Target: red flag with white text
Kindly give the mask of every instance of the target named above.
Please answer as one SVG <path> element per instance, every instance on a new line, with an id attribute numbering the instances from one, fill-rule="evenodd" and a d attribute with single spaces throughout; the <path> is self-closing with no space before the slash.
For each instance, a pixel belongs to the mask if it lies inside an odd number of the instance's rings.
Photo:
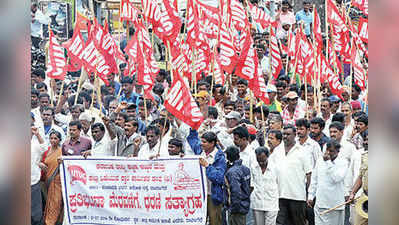
<path id="1" fill-rule="evenodd" d="M 48 58 L 48 62 L 47 66 L 46 75 L 50 78 L 56 79 L 63 80 L 65 79 L 66 71 L 67 73 L 66 60 L 64 54 L 64 50 L 59 42 L 50 29 L 49 32 L 49 37 Z"/>
<path id="2" fill-rule="evenodd" d="M 177 118 L 185 123 L 191 127 L 192 129 L 197 130 L 200 126 L 204 119 L 204 118 L 200 110 L 190 92 L 189 87 L 185 83 L 180 75 L 177 71 L 173 71 L 173 82 L 165 99 L 165 103 L 164 104 L 165 108 Z"/>

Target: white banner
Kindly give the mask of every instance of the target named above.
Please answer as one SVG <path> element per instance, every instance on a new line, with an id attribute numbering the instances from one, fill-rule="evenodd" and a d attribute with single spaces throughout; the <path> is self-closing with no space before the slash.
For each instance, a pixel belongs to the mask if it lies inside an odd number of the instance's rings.
<path id="1" fill-rule="evenodd" d="M 70 224 L 135 224 L 142 225 L 165 224 L 185 224 L 206 225 L 206 178 L 204 168 L 200 166 L 198 157 L 149 160 L 139 160 L 127 158 L 99 158 L 65 157 L 60 169 L 65 213 L 64 221 Z"/>

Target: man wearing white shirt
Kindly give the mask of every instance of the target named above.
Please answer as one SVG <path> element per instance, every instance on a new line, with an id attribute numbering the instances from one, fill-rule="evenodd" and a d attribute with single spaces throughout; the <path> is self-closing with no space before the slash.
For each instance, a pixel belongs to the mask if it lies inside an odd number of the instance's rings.
<path id="1" fill-rule="evenodd" d="M 322 158 L 318 159 L 315 169 L 313 170 L 310 188 L 307 202 L 310 207 L 314 206 L 315 218 L 315 225 L 344 225 L 344 205 L 328 213 L 321 215 L 322 212 L 345 202 L 345 191 L 344 178 L 345 178 L 348 166 L 346 160 L 338 156 L 341 146 L 337 140 L 332 139 L 327 144 L 327 148 Z M 318 199 L 314 205 L 314 198 Z"/>
<path id="2" fill-rule="evenodd" d="M 234 142 L 235 146 L 237 146 L 240 150 L 240 159 L 242 160 L 242 164 L 250 169 L 253 162 L 254 163 L 256 160 L 255 152 L 253 148 L 249 145 L 248 138 L 249 140 L 249 134 L 247 128 L 242 126 L 239 126 L 233 130 Z"/>
<path id="3" fill-rule="evenodd" d="M 331 103 L 329 99 L 328 98 L 324 98 L 321 100 L 320 107 L 321 105 L 320 111 L 322 112 L 317 116 L 320 117 L 325 121 L 325 126 L 323 130 L 323 134 L 324 132 L 328 137 L 329 135 L 329 125 L 331 124 L 332 120 L 331 107 Z"/>
<path id="4" fill-rule="evenodd" d="M 54 123 L 54 109 L 50 107 L 44 107 L 41 113 L 41 117 L 43 122 L 43 128 L 42 126 L 45 135 L 44 137 L 45 143 L 46 141 L 47 146 L 50 146 L 50 137 L 51 131 L 55 130 L 61 134 L 61 142 L 62 144 L 65 139 L 65 133 L 63 129 L 55 124 Z"/>
<path id="5" fill-rule="evenodd" d="M 159 157 L 167 157 L 169 156 L 168 149 L 166 148 L 161 148 L 159 147 L 160 143 L 160 131 L 158 127 L 151 125 L 147 127 L 146 132 L 146 137 L 147 143 L 143 145 L 139 152 L 138 153 L 138 158 L 143 159 L 151 159 Z"/>
<path id="6" fill-rule="evenodd" d="M 267 143 L 270 150 L 270 156 L 268 157 L 268 161 L 273 164 L 275 164 L 277 161 L 278 163 L 278 158 L 284 156 L 285 152 L 284 147 L 281 143 L 282 141 L 282 132 L 279 130 L 270 130 L 268 136 Z"/>
<path id="7" fill-rule="evenodd" d="M 251 169 L 251 188 L 253 188 L 251 195 L 251 209 L 253 210 L 255 222 L 255 225 L 275 225 L 277 216 L 278 215 L 279 205 L 278 179 L 276 169 L 274 166 L 269 163 L 269 158 L 270 154 L 269 150 L 265 147 L 260 147 L 255 150 L 257 163 L 254 163 Z"/>
<path id="8" fill-rule="evenodd" d="M 279 185 L 279 204 L 280 210 L 277 219 L 277 224 L 280 225 L 292 224 L 299 225 L 305 225 L 306 196 L 306 191 L 310 183 L 311 174 L 312 168 L 306 153 L 304 149 L 295 141 L 296 129 L 293 125 L 286 125 L 283 130 L 283 138 L 285 154 L 280 158 L 278 160 L 278 168 L 277 166 Z"/>
<path id="9" fill-rule="evenodd" d="M 32 121 L 31 136 L 31 224 L 42 224 L 42 218 L 43 208 L 42 201 L 41 188 L 39 183 L 41 175 L 41 171 L 39 165 L 40 160 L 42 155 L 46 149 L 46 144 L 44 140 L 40 134 L 38 128 L 33 126 L 33 122 Z"/>
<path id="10" fill-rule="evenodd" d="M 333 121 L 329 128 L 331 139 L 335 139 L 336 140 L 340 143 L 341 147 L 338 157 L 343 158 L 346 162 L 348 167 L 353 163 L 354 157 L 353 155 L 356 150 L 357 152 L 355 145 L 344 139 L 344 126 L 341 122 L 335 121 Z M 344 182 L 345 186 L 345 199 L 349 199 L 350 192 L 356 172 L 353 170 L 349 170 L 346 174 Z M 349 223 L 350 208 L 348 203 L 345 208 L 345 224 Z"/>
<path id="11" fill-rule="evenodd" d="M 96 123 L 92 125 L 91 126 L 91 131 L 94 142 L 93 145 L 91 152 L 91 155 L 96 156 L 115 156 L 115 151 L 110 147 L 115 145 L 111 145 L 111 142 L 108 137 L 104 135 L 105 133 L 105 128 L 103 124 L 101 123 Z"/>
<path id="12" fill-rule="evenodd" d="M 35 48 L 39 48 L 39 44 L 42 36 L 42 25 L 47 24 L 49 24 L 50 20 L 50 18 L 46 16 L 38 9 L 38 5 L 37 3 L 33 3 L 31 6 L 31 34 L 32 44 Z"/>
<path id="13" fill-rule="evenodd" d="M 310 125 L 309 121 L 303 118 L 296 121 L 296 125 L 298 137 L 298 140 L 300 145 L 307 153 L 309 157 L 309 159 L 311 163 L 311 167 L 314 168 L 318 159 L 322 156 L 322 152 L 320 147 L 318 143 L 309 137 L 309 133 Z"/>

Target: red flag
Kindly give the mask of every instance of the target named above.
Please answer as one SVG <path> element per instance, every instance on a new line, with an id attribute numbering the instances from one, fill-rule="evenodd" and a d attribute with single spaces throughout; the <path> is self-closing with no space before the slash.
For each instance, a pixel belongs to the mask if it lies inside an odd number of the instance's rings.
<path id="1" fill-rule="evenodd" d="M 122 21 L 130 21 L 137 22 L 138 18 L 139 13 L 140 15 L 140 10 L 135 7 L 134 8 L 133 2 L 132 2 L 129 0 L 121 0 L 121 4 L 120 19 Z"/>
<path id="2" fill-rule="evenodd" d="M 250 12 L 253 20 L 257 23 L 261 24 L 262 28 L 265 29 L 269 27 L 269 25 L 272 25 L 273 27 L 277 27 L 277 22 L 267 13 L 263 10 L 259 8 L 255 5 L 252 5 L 252 4 L 248 2 L 250 8 Z"/>
<path id="3" fill-rule="evenodd" d="M 95 73 L 96 73 L 99 78 L 103 80 L 106 85 L 110 84 L 109 83 L 107 76 L 112 72 L 110 66 L 103 55 L 101 53 L 96 47 L 95 42 L 94 32 L 89 32 L 89 36 L 86 45 L 84 49 L 79 56 L 88 73 L 88 74 Z M 89 30 L 92 30 L 94 28 L 89 27 Z"/>
<path id="4" fill-rule="evenodd" d="M 221 16 L 219 12 L 219 9 L 202 3 L 203 2 L 197 1 L 196 2 L 198 5 L 198 9 L 201 11 L 199 19 L 200 21 L 199 26 L 201 30 L 208 38 L 212 39 L 216 39 L 218 34 L 219 29 L 219 25 L 221 22 Z"/>
<path id="5" fill-rule="evenodd" d="M 137 57 L 138 61 L 137 70 L 137 82 L 139 85 L 143 85 L 144 92 L 144 96 L 145 98 L 155 100 L 152 94 L 152 89 L 155 83 L 155 76 L 159 73 L 159 69 L 153 56 L 151 61 L 147 60 L 147 59 L 144 55 L 139 43 L 137 43 Z"/>
<path id="6" fill-rule="evenodd" d="M 363 90 L 367 89 L 366 88 L 366 77 L 365 72 L 363 66 L 361 62 L 361 58 L 359 52 L 360 51 L 357 51 L 355 46 L 356 45 L 352 44 L 351 54 L 352 58 L 352 62 L 354 77 L 355 84 L 356 84 Z"/>
<path id="7" fill-rule="evenodd" d="M 170 4 L 169 0 L 163 0 L 166 9 L 165 11 L 161 10 L 160 6 L 155 1 L 149 0 L 141 0 L 142 2 L 143 12 L 144 16 L 148 19 L 148 21 L 152 23 L 155 34 L 163 40 L 165 44 L 169 41 L 172 42 L 176 40 L 181 27 L 182 23 L 180 19 L 177 14 L 177 12 Z"/>
<path id="8" fill-rule="evenodd" d="M 187 18 L 187 43 L 188 43 L 192 46 L 196 46 L 196 40 L 198 36 L 200 31 L 199 28 L 199 21 L 198 8 L 194 5 L 192 0 L 188 0 L 188 4 L 187 13 L 188 13 Z"/>
<path id="9" fill-rule="evenodd" d="M 89 19 L 82 15 L 78 12 L 77 13 L 76 21 L 75 24 L 75 28 L 73 29 L 78 30 L 88 30 L 88 25 L 90 24 L 90 20 Z"/>
<path id="10" fill-rule="evenodd" d="M 230 21 L 231 19 L 232 24 L 235 28 L 236 30 L 240 31 L 244 31 L 247 26 L 248 28 L 249 24 L 248 19 L 243 5 L 237 0 L 231 0 L 230 8 L 231 14 Z"/>
<path id="11" fill-rule="evenodd" d="M 253 61 L 255 61 L 255 71 L 254 77 L 253 79 L 249 81 L 249 87 L 252 91 L 254 94 L 254 96 L 260 99 L 266 104 L 270 104 L 270 100 L 268 96 L 267 91 L 266 83 L 260 69 L 258 68 L 259 64 L 257 56 L 255 54 Z"/>
<path id="12" fill-rule="evenodd" d="M 254 47 L 254 43 L 252 37 L 248 34 L 248 38 L 244 45 L 242 53 L 242 55 L 240 55 L 240 60 L 237 65 L 235 72 L 236 75 L 244 79 L 249 81 L 253 79 L 256 72 L 257 65 L 255 59 L 257 59 L 257 53 Z"/>
<path id="13" fill-rule="evenodd" d="M 337 29 L 338 32 L 345 32 L 348 30 L 344 19 L 336 6 L 332 1 L 333 0 L 327 0 L 327 15 L 328 21 L 329 23 L 334 25 L 335 29 Z"/>
<path id="14" fill-rule="evenodd" d="M 363 42 L 368 43 L 368 19 L 362 18 L 362 16 L 359 20 L 358 30 L 359 36 Z"/>
<path id="15" fill-rule="evenodd" d="M 272 27 L 270 36 L 271 52 L 271 57 L 272 71 L 272 75 L 277 81 L 277 79 L 282 68 L 282 63 L 280 51 L 277 38 L 273 28 Z"/>
<path id="16" fill-rule="evenodd" d="M 81 34 L 80 29 L 75 29 L 74 33 L 71 39 L 70 39 L 62 44 L 63 47 L 67 50 L 67 54 L 70 59 L 70 63 L 68 66 L 68 71 L 77 71 L 81 68 L 82 64 L 82 62 L 79 56 L 83 51 L 84 47 L 85 49 L 85 44 L 83 38 Z"/>
<path id="17" fill-rule="evenodd" d="M 329 65 L 328 64 L 323 54 L 320 54 L 321 60 L 321 72 L 322 76 L 326 77 L 330 87 L 331 92 L 339 97 L 343 100 L 342 93 L 344 92 L 341 82 L 340 84 L 339 76 L 333 72 L 333 71 Z"/>
<path id="18" fill-rule="evenodd" d="M 66 72 L 66 60 L 64 54 L 64 50 L 51 30 L 49 30 L 50 34 L 49 35 L 48 59 L 48 61 L 46 75 L 50 78 L 62 80 L 66 79 L 65 78 Z"/>
<path id="19" fill-rule="evenodd" d="M 179 74 L 183 74 L 186 77 L 190 79 L 191 79 L 191 73 L 189 65 L 191 65 L 191 61 L 190 61 L 188 56 L 182 51 L 181 52 L 181 47 L 178 43 L 177 45 L 171 45 L 170 48 L 172 64 L 172 69 L 177 71 Z"/>
<path id="20" fill-rule="evenodd" d="M 328 48 L 329 57 L 329 64 L 333 67 L 335 67 L 338 73 L 338 74 L 342 74 L 343 72 L 342 66 L 340 61 L 334 49 L 334 47 L 330 40 L 329 45 L 329 50 Z"/>
<path id="21" fill-rule="evenodd" d="M 352 6 L 356 7 L 360 10 L 366 15 L 368 16 L 368 0 L 352 0 Z"/>
<path id="22" fill-rule="evenodd" d="M 178 72 L 174 70 L 173 75 L 173 82 L 165 99 L 164 105 L 166 109 L 176 117 L 191 127 L 192 129 L 197 130 L 200 126 L 204 119 L 202 114 L 190 92 L 188 86 L 184 82 L 182 78 Z"/>
<path id="23" fill-rule="evenodd" d="M 315 41 L 316 45 L 318 54 L 320 54 L 322 50 L 323 46 L 323 41 L 322 37 L 321 24 L 319 16 L 316 8 L 314 8 L 313 25 L 314 23 L 313 35 L 314 33 Z"/>

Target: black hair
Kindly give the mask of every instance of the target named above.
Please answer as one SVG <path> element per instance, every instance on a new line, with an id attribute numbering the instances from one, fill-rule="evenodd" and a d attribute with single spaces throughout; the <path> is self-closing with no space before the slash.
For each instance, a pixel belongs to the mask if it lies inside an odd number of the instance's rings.
<path id="1" fill-rule="evenodd" d="M 281 141 L 282 139 L 282 132 L 279 130 L 271 130 L 270 129 L 269 134 L 274 134 L 277 139 Z"/>
<path id="2" fill-rule="evenodd" d="M 325 102 L 325 101 L 329 103 L 329 106 L 331 106 L 331 102 L 329 98 L 323 98 L 322 97 L 321 102 Z"/>
<path id="3" fill-rule="evenodd" d="M 39 94 L 38 98 L 40 99 L 44 97 L 48 98 L 49 100 L 50 98 L 50 96 L 46 93 L 43 93 Z"/>
<path id="4" fill-rule="evenodd" d="M 45 106 L 41 111 L 42 112 L 50 110 L 52 115 L 53 117 L 55 113 L 55 109 L 54 108 L 49 106 Z"/>
<path id="5" fill-rule="evenodd" d="M 323 130 L 325 126 L 325 121 L 320 117 L 316 117 L 314 118 L 309 122 L 312 124 L 318 124 L 321 130 Z"/>
<path id="6" fill-rule="evenodd" d="M 263 112 L 264 118 L 268 118 L 270 112 L 268 107 L 264 105 L 263 106 L 259 106 L 254 109 L 254 112 L 258 113 L 262 113 L 263 110 Z"/>
<path id="7" fill-rule="evenodd" d="M 292 129 L 295 134 L 296 134 L 296 127 L 291 124 L 288 124 L 284 126 L 283 129 L 284 130 L 288 129 Z"/>
<path id="8" fill-rule="evenodd" d="M 49 137 L 51 137 L 51 135 L 55 134 L 60 141 L 62 140 L 62 137 L 61 133 L 55 130 L 51 130 L 50 135 L 49 133 Z"/>
<path id="9" fill-rule="evenodd" d="M 340 131 L 343 131 L 345 127 L 344 127 L 343 123 L 336 121 L 335 121 L 331 123 L 329 127 L 329 129 L 334 128 L 335 128 Z"/>
<path id="10" fill-rule="evenodd" d="M 339 112 L 335 114 L 334 114 L 332 118 L 332 122 L 336 122 L 335 121 L 339 122 L 344 123 L 345 119 L 345 114 L 344 114 L 340 112 Z"/>
<path id="11" fill-rule="evenodd" d="M 270 156 L 270 152 L 268 148 L 266 147 L 261 146 L 261 147 L 256 148 L 255 151 L 256 156 L 261 155 L 263 153 L 268 157 Z"/>
<path id="12" fill-rule="evenodd" d="M 336 140 L 334 139 L 330 139 L 327 143 L 326 145 L 328 150 L 328 148 L 333 148 L 335 150 L 339 151 L 341 147 L 340 143 Z"/>
<path id="13" fill-rule="evenodd" d="M 277 87 L 275 88 L 277 88 L 281 87 L 285 89 L 287 86 L 287 84 L 286 83 L 282 81 L 278 81 L 275 86 Z"/>
<path id="14" fill-rule="evenodd" d="M 224 103 L 224 107 L 229 106 L 233 106 L 234 110 L 235 108 L 235 101 L 227 100 L 225 104 Z"/>
<path id="15" fill-rule="evenodd" d="M 123 118 L 125 121 L 126 122 L 129 116 L 126 114 L 128 113 L 120 112 L 116 114 L 116 118 L 118 116 Z"/>
<path id="16" fill-rule="evenodd" d="M 210 143 L 213 142 L 214 142 L 215 147 L 217 143 L 217 137 L 215 133 L 214 132 L 208 131 L 209 132 L 205 132 L 201 137 L 202 138 L 206 140 L 206 141 Z"/>
<path id="17" fill-rule="evenodd" d="M 228 147 L 225 151 L 226 155 L 226 158 L 229 160 L 227 161 L 233 162 L 239 159 L 240 159 L 240 151 L 237 147 L 233 146 Z"/>
<path id="18" fill-rule="evenodd" d="M 248 81 L 244 79 L 239 79 L 237 83 L 237 85 L 242 84 L 246 86 L 248 86 Z"/>
<path id="19" fill-rule="evenodd" d="M 173 145 L 181 149 L 181 152 L 183 152 L 183 141 L 181 139 L 177 138 L 173 138 L 169 140 L 168 144 Z"/>
<path id="20" fill-rule="evenodd" d="M 223 95 L 225 94 L 225 87 L 224 89 L 223 85 L 219 84 L 215 84 L 213 88 L 212 93 L 215 93 L 217 88 L 218 88 L 222 87 L 221 88 L 219 92 L 222 96 Z"/>
<path id="21" fill-rule="evenodd" d="M 310 128 L 310 124 L 308 120 L 304 118 L 301 118 L 295 121 L 296 128 L 297 127 L 306 127 L 304 128 L 308 129 Z"/>
<path id="22" fill-rule="evenodd" d="M 366 115 L 363 115 L 359 116 L 356 120 L 356 122 L 361 122 L 365 124 L 367 127 L 368 125 L 368 116 Z"/>
<path id="23" fill-rule="evenodd" d="M 78 120 L 74 120 L 76 121 L 72 121 L 69 123 L 69 127 L 73 126 L 77 126 L 77 127 L 80 131 L 82 129 L 82 125 L 80 121 Z"/>
<path id="24" fill-rule="evenodd" d="M 44 87 L 45 89 L 46 90 L 47 90 L 47 86 L 44 82 L 40 82 L 36 84 L 36 89 L 39 89 Z"/>
<path id="25" fill-rule="evenodd" d="M 242 126 L 240 126 L 236 127 L 233 131 L 233 134 L 236 135 L 237 135 L 241 138 L 244 138 L 248 140 L 249 136 L 248 130 L 247 128 Z"/>
<path id="26" fill-rule="evenodd" d="M 208 109 L 208 116 L 212 118 L 213 119 L 217 119 L 218 117 L 218 112 L 216 108 L 216 107 L 209 106 Z"/>
<path id="27" fill-rule="evenodd" d="M 32 87 L 31 91 L 31 95 L 37 95 L 35 96 L 39 97 L 40 93 L 37 89 L 33 89 Z"/>
<path id="28" fill-rule="evenodd" d="M 368 115 L 364 112 L 362 111 L 358 111 L 352 114 L 352 118 L 356 118 L 361 116 L 362 115 Z"/>
<path id="29" fill-rule="evenodd" d="M 123 76 L 121 80 L 121 84 L 126 83 L 133 84 L 133 79 L 131 77 L 127 76 Z"/>
<path id="30" fill-rule="evenodd" d="M 88 92 L 82 91 L 81 91 L 78 96 L 84 98 L 89 105 L 90 105 L 92 101 L 92 97 L 91 96 Z"/>
<path id="31" fill-rule="evenodd" d="M 145 135 L 146 134 L 150 131 L 153 131 L 157 137 L 158 136 L 160 135 L 160 129 L 156 126 L 151 125 L 147 127 L 145 131 Z"/>
<path id="32" fill-rule="evenodd" d="M 160 83 L 156 83 L 153 88 L 154 89 L 152 89 L 154 93 L 160 96 L 162 96 L 162 95 L 164 92 L 164 86 Z"/>
<path id="33" fill-rule="evenodd" d="M 98 128 L 102 131 L 105 131 L 105 128 L 103 124 L 101 123 L 95 123 L 91 125 L 91 130 L 96 129 L 94 128 Z"/>
<path id="34" fill-rule="evenodd" d="M 209 83 L 208 83 L 205 81 L 200 81 L 197 83 L 197 87 L 199 87 L 205 85 L 207 90 L 209 90 Z"/>

